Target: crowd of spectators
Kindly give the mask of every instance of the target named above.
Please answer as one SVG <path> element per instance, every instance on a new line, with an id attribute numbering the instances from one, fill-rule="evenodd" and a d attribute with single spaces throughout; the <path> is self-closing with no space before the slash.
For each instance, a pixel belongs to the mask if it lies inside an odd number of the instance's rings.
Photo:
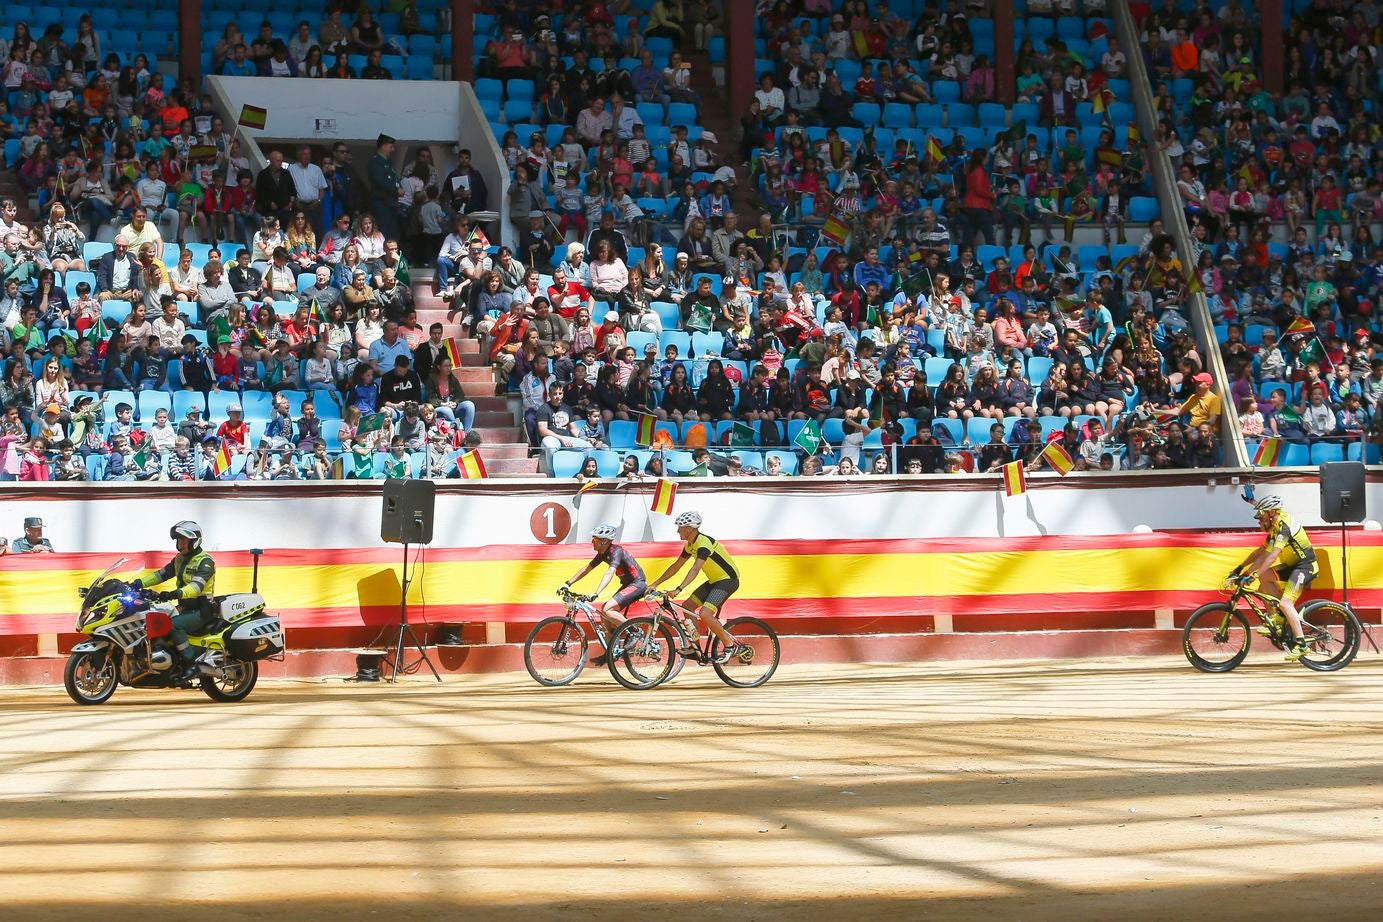
<path id="1" fill-rule="evenodd" d="M 1383 369 L 1378 350 L 1383 341 L 1376 313 L 1383 276 L 1383 250 L 1375 227 L 1383 218 L 1383 148 L 1378 123 L 1378 7 L 1314 0 L 1291 17 L 1286 33 L 1282 94 L 1265 86 L 1257 10 L 1241 1 L 1186 11 L 1170 1 L 1149 12 L 1140 25 L 1160 123 L 1156 142 L 1178 168 L 1178 188 L 1196 245 L 1184 273 L 1190 286 L 1206 294 L 1233 386 L 1232 399 L 1246 438 L 1279 437 L 1298 444 L 1288 463 L 1324 460 L 1364 450 L 1344 443 L 1366 443 L 1372 461 L 1383 438 L 1378 406 Z M 1335 446 L 1306 450 L 1307 443 Z"/>

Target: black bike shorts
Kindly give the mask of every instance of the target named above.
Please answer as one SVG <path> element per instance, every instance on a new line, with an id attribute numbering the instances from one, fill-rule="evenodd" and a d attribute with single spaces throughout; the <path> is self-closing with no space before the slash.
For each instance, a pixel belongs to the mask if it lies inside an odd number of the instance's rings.
<path id="1" fill-rule="evenodd" d="M 1282 599 L 1294 603 L 1300 595 L 1309 588 L 1314 579 L 1318 575 L 1319 569 L 1315 560 L 1304 560 L 1291 566 L 1276 568 L 1275 572 L 1283 587 Z"/>
<path id="2" fill-rule="evenodd" d="M 648 590 L 647 583 L 643 581 L 635 581 L 624 586 L 613 595 L 612 599 L 622 610 L 644 596 Z"/>
<path id="3" fill-rule="evenodd" d="M 739 588 L 739 580 L 727 579 L 705 583 L 696 590 L 690 598 L 693 607 L 704 606 L 712 608 L 718 613 L 723 607 L 725 603 Z"/>

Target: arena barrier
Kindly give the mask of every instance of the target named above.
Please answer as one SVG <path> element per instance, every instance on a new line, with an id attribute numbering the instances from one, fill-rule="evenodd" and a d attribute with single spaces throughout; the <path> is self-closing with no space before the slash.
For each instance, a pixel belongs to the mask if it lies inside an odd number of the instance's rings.
<path id="1" fill-rule="evenodd" d="M 1225 574 L 1258 540 L 1235 485 L 1184 475 L 1038 480 L 1025 496 L 1004 500 L 988 477 L 962 480 L 681 481 L 675 511 L 696 508 L 741 564 L 744 579 L 730 611 L 780 621 L 785 634 L 931 634 L 1174 628 L 1186 611 L 1214 598 Z M 0 515 L 42 514 L 59 549 L 76 546 L 76 553 L 0 557 L 0 656 L 61 652 L 72 642 L 76 591 L 119 556 L 132 556 L 126 570 L 161 566 L 170 555 L 167 527 L 181 517 L 201 520 L 218 565 L 217 592 L 246 591 L 251 583 L 248 547 L 263 544 L 259 586 L 271 609 L 281 614 L 295 649 L 362 644 L 397 616 L 402 547 L 379 543 L 379 484 L 296 488 L 291 495 L 271 485 L 231 485 L 202 490 L 161 485 L 7 490 Z M 671 518 L 647 511 L 651 483 L 622 488 L 606 483 L 577 500 L 574 483 L 492 481 L 441 486 L 436 541 L 419 555 L 409 606 L 417 622 L 465 622 L 468 644 L 520 643 L 528 624 L 559 610 L 553 591 L 591 554 L 586 537 L 597 521 L 620 522 L 626 543 L 654 577 L 674 558 L 678 547 Z M 1271 487 L 1311 530 L 1324 562 L 1312 594 L 1338 594 L 1340 532 L 1319 526 L 1314 480 L 1278 475 Z M 1383 532 L 1354 529 L 1350 536 L 1351 601 L 1374 614 L 1383 603 Z"/>

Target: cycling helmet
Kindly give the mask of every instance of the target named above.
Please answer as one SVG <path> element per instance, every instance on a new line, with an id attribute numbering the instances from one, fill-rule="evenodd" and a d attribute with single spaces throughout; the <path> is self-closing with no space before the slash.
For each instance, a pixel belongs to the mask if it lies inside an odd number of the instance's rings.
<path id="1" fill-rule="evenodd" d="M 184 520 L 173 525 L 170 530 L 170 536 L 175 542 L 180 538 L 190 539 L 194 548 L 200 547 L 203 537 L 202 528 L 196 523 L 189 520 Z"/>
<path id="2" fill-rule="evenodd" d="M 617 527 L 611 524 L 601 524 L 592 529 L 591 534 L 593 538 L 612 540 L 617 536 Z"/>
<path id="3" fill-rule="evenodd" d="M 699 528 L 702 524 L 702 518 L 700 514 L 696 512 L 685 512 L 677 517 L 674 524 L 679 527 L 689 526 Z"/>
<path id="4" fill-rule="evenodd" d="M 1255 517 L 1260 517 L 1280 512 L 1282 508 L 1282 502 L 1280 498 L 1275 496 L 1269 496 L 1260 500 L 1254 504 L 1254 513 Z"/>

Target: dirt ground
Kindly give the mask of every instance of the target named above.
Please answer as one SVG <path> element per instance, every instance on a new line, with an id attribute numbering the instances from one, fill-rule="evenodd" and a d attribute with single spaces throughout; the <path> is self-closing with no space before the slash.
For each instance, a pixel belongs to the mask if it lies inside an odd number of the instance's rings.
<path id="1" fill-rule="evenodd" d="M 543 690 L 523 675 L 455 678 L 440 686 L 416 677 L 397 687 L 302 681 L 265 683 L 242 705 L 214 705 L 199 693 L 118 692 L 105 707 L 78 708 L 57 688 L 0 691 L 0 918 L 338 919 L 359 917 L 581 919 L 600 917 L 766 919 L 1376 919 L 1383 908 L 1383 661 L 1369 652 L 1340 675 L 1323 676 L 1261 656 L 1232 674 L 1205 677 L 1175 659 L 784 668 L 764 689 L 737 692 L 695 668 L 671 687 L 635 694 L 590 671 L 569 689 Z"/>

